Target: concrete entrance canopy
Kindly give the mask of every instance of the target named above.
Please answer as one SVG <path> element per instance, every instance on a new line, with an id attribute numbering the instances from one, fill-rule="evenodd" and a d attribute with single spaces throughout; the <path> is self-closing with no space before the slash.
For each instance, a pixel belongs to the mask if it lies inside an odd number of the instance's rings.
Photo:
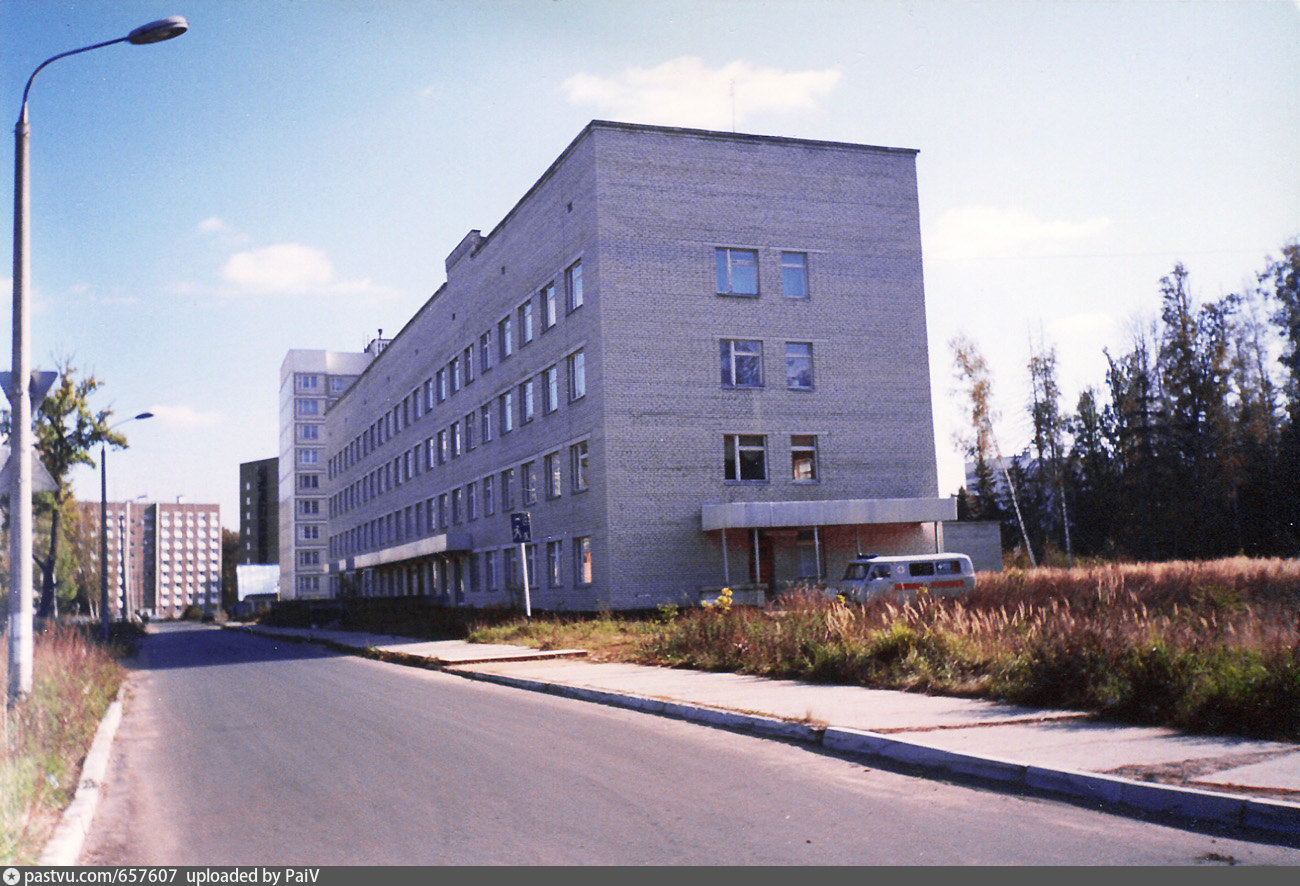
<path id="1" fill-rule="evenodd" d="M 812 501 L 738 502 L 703 505 L 701 509 L 702 530 L 707 531 L 737 528 L 762 528 L 939 522 L 957 519 L 956 498 L 863 499 Z"/>
<path id="2" fill-rule="evenodd" d="M 359 555 L 337 563 L 338 571 L 343 572 L 402 562 L 440 554 L 466 552 L 472 550 L 472 538 L 469 532 L 458 530 L 452 530 L 445 533 L 377 551 Z"/>

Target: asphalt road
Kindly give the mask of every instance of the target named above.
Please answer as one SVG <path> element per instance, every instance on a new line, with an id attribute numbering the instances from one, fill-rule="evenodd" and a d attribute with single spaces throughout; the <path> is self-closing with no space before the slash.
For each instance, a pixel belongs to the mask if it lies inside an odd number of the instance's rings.
<path id="1" fill-rule="evenodd" d="M 970 864 L 1300 864 L 1300 850 L 1212 837 L 1035 798 L 1017 797 L 874 769 L 795 746 L 654 716 L 331 653 L 321 649 L 199 625 L 156 625 L 135 670 L 102 801 L 80 861 L 84 864 L 214 865 L 691 864 L 779 865 Z"/>

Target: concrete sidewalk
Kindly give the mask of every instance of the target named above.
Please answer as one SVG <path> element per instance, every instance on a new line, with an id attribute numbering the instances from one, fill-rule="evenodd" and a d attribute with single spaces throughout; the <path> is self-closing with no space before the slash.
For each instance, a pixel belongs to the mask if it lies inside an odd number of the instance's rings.
<path id="1" fill-rule="evenodd" d="M 1103 723 L 1085 714 L 1033 709 L 986 701 L 629 664 L 588 662 L 582 650 L 539 651 L 531 648 L 450 641 L 431 641 L 321 629 L 286 629 L 259 626 L 238 628 L 266 635 L 325 644 L 339 650 L 441 669 L 467 677 L 645 711 L 823 747 L 838 754 L 1085 802 L 1119 812 L 1142 814 L 1300 845 L 1300 744 L 1189 734 L 1166 729 Z"/>

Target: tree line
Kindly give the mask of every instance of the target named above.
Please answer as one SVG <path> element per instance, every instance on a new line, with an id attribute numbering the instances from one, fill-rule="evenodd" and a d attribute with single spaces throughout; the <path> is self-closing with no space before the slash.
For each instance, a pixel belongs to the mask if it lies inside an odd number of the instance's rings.
<path id="1" fill-rule="evenodd" d="M 958 496 L 959 519 L 1002 521 L 1004 550 L 1018 549 L 1031 563 L 1087 557 L 1140 560 L 1201 559 L 1233 555 L 1296 556 L 1300 551 L 1300 240 L 1284 245 L 1279 259 L 1268 257 L 1252 283 L 1217 300 L 1198 304 L 1190 292 L 1188 272 L 1180 262 L 1159 283 L 1159 315 L 1135 330 L 1127 350 L 1106 354 L 1105 381 L 1083 389 L 1071 413 L 1061 403 L 1054 346 L 1033 345 L 1027 367 L 1030 396 L 1025 406 L 1033 439 L 1020 454 L 1002 453 L 996 434 L 990 370 L 976 344 L 963 335 L 949 343 L 967 421 L 960 442 L 968 461 L 968 479 Z"/>

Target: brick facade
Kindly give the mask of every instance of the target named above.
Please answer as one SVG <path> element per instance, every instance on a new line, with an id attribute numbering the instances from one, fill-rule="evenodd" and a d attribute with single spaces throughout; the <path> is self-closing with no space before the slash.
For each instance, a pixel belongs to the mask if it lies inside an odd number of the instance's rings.
<path id="1" fill-rule="evenodd" d="M 705 588 L 760 582 L 768 592 L 839 571 L 858 548 L 884 551 L 934 550 L 934 522 L 956 516 L 951 500 L 938 499 L 913 150 L 592 122 L 488 236 L 473 232 L 448 256 L 446 281 L 325 416 L 330 559 L 335 593 L 423 594 L 448 603 L 479 606 L 519 599 L 521 583 L 502 572 L 513 555 L 508 513 L 525 509 L 531 515 L 536 565 L 529 596 L 537 608 L 587 611 L 697 602 Z M 797 503 L 823 502 L 815 523 L 784 524 L 770 514 L 710 529 L 703 515 L 707 505 L 786 502 L 772 513 L 804 516 Z M 523 505 L 521 473 L 531 463 L 540 474 L 537 502 Z M 559 496 L 548 497 L 544 473 L 549 456 L 559 465 Z M 582 304 L 570 306 L 567 277 L 580 267 Z M 545 295 L 552 284 L 558 301 L 554 326 L 544 323 Z M 719 248 L 726 277 L 747 294 L 719 294 Z M 586 489 L 575 489 L 575 462 L 585 452 Z M 874 502 L 869 523 L 849 522 L 863 501 Z M 574 355 L 581 355 L 583 390 L 571 389 Z M 525 304 L 532 306 L 532 339 L 522 338 Z M 520 413 L 530 383 L 535 404 L 531 419 Z M 514 426 L 506 432 L 500 414 L 507 394 Z M 787 378 L 787 349 L 801 373 L 793 385 Z M 547 402 L 551 369 L 558 380 L 558 403 Z M 483 408 L 490 414 L 491 440 L 483 440 Z M 511 354 L 500 352 L 508 318 Z M 716 510 L 726 522 L 741 511 Z M 468 349 L 473 379 L 463 374 Z"/>

